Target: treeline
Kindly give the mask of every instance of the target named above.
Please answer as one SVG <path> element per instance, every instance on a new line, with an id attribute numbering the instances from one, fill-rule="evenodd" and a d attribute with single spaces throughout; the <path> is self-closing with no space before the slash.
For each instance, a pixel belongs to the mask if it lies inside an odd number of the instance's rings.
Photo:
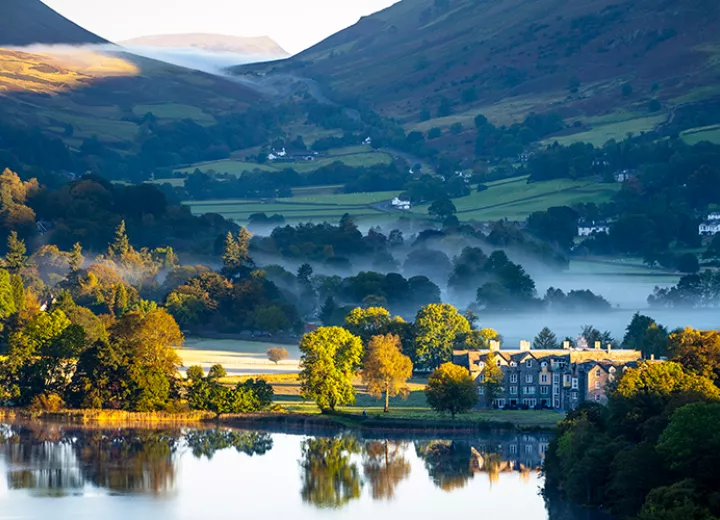
<path id="1" fill-rule="evenodd" d="M 68 251 L 78 241 L 88 250 L 101 251 L 112 238 L 113 230 L 123 221 L 138 244 L 151 248 L 172 246 L 176 251 L 202 254 L 214 251 L 222 248 L 222 237 L 229 231 L 235 232 L 239 227 L 217 215 L 193 216 L 188 207 L 169 202 L 164 194 L 154 185 L 121 186 L 95 176 L 87 176 L 56 187 L 42 185 L 34 178 L 23 182 L 17 174 L 6 168 L 0 176 L 0 243 L 4 243 L 10 232 L 14 231 L 32 247 L 39 243 L 56 245 Z"/>
<path id="2" fill-rule="evenodd" d="M 719 516 L 718 497 L 719 481 L 716 469 L 720 412 L 720 391 L 717 386 L 720 373 L 720 332 L 685 329 L 668 336 L 668 362 L 648 362 L 627 370 L 620 378 L 611 384 L 607 406 L 584 404 L 570 414 L 559 426 L 547 453 L 545 464 L 546 483 L 544 493 L 551 510 L 558 499 L 591 508 L 601 508 L 620 518 L 635 518 L 646 520 L 693 518 L 710 520 Z"/>
<path id="3" fill-rule="evenodd" d="M 69 254 L 47 246 L 27 258 L 24 243 L 12 234 L 0 274 L 0 346 L 6 355 L 0 362 L 0 404 L 57 410 L 63 407 L 141 411 L 211 410 L 218 414 L 259 411 L 272 403 L 272 389 L 262 381 L 247 381 L 232 389 L 219 385 L 223 367 L 214 367 L 207 378 L 197 366 L 189 371 L 187 380 L 179 377 L 180 359 L 176 351 L 183 345 L 184 337 L 173 314 L 178 308 L 172 305 L 184 292 L 172 293 L 166 309 L 142 296 L 160 290 L 155 279 L 160 272 L 172 273 L 178 268 L 171 247 L 160 251 L 136 251 L 131 245 L 121 224 L 106 253 L 87 266 L 79 243 Z M 225 272 L 227 284 L 247 282 L 247 290 L 253 293 L 253 274 L 241 261 L 242 248 L 230 234 L 226 251 Z M 254 312 L 263 312 L 257 302 L 242 302 Z"/>

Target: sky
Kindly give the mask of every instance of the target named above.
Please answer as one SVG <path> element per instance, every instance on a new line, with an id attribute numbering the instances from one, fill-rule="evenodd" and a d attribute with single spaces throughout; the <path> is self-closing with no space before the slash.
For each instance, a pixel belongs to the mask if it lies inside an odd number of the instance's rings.
<path id="1" fill-rule="evenodd" d="M 363 16 L 374 13 L 391 5 L 398 0 L 42 0 L 49 6 L 81 26 L 111 41 L 118 41 L 146 35 L 200 32 L 244 36 L 270 36 L 289 52 L 296 53 L 309 47 L 334 33 L 355 23 Z"/>

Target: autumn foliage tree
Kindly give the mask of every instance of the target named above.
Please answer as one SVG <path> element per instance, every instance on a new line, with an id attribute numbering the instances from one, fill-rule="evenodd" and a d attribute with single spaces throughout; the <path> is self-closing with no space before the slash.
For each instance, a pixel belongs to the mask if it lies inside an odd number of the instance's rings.
<path id="1" fill-rule="evenodd" d="M 444 363 L 430 377 L 425 392 L 428 404 L 436 411 L 440 413 L 449 412 L 453 418 L 459 413 L 465 413 L 478 403 L 478 394 L 474 382 L 467 369 L 452 363 Z"/>
<path id="2" fill-rule="evenodd" d="M 384 395 L 385 399 L 384 411 L 389 412 L 389 398 L 400 394 L 405 399 L 409 393 L 409 389 L 406 383 L 412 376 L 413 365 L 411 359 L 402 353 L 402 346 L 399 337 L 394 335 L 373 336 L 368 344 L 367 350 L 364 360 L 364 368 L 362 372 L 363 381 L 366 385 L 371 396 L 378 398 Z"/>
<path id="3" fill-rule="evenodd" d="M 274 347 L 267 350 L 267 356 L 269 360 L 276 364 L 280 363 L 279 362 L 289 358 L 289 352 L 284 348 L 278 347 Z"/>

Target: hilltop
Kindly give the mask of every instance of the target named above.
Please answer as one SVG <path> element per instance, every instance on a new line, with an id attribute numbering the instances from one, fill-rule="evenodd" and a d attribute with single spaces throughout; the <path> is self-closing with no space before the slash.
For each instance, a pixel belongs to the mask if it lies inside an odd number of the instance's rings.
<path id="1" fill-rule="evenodd" d="M 560 110 L 566 118 L 588 119 L 619 112 L 647 112 L 648 103 L 655 98 L 665 107 L 714 97 L 720 93 L 717 80 L 720 75 L 720 3 L 712 0 L 404 0 L 387 9 L 370 16 L 287 61 L 265 65 L 262 73 L 290 73 L 318 80 L 336 100 L 368 103 L 381 113 L 424 130 L 422 121 L 437 119 L 440 127 L 459 121 L 472 123 L 473 116 L 483 112 L 496 122 L 506 124 L 520 119 L 530 111 Z M 248 66 L 239 71 L 259 71 L 264 67 Z"/>
<path id="2" fill-rule="evenodd" d="M 96 44 L 107 43 L 106 40 L 86 30 L 65 18 L 39 0 L 0 0 L 0 46 L 23 46 L 35 44 Z"/>
<path id="3" fill-rule="evenodd" d="M 244 37 L 214 34 L 195 33 L 191 34 L 173 34 L 145 36 L 118 42 L 121 46 L 132 47 L 146 47 L 166 49 L 195 49 L 217 53 L 229 53 L 262 57 L 275 59 L 291 56 L 279 44 L 269 37 L 265 36 L 257 37 Z"/>

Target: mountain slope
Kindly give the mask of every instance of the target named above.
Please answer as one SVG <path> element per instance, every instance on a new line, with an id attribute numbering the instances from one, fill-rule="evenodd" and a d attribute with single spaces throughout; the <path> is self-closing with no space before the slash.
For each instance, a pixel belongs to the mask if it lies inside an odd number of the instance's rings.
<path id="1" fill-rule="evenodd" d="M 709 0 L 406 0 L 367 18 L 283 63 L 267 65 L 272 70 L 311 77 L 334 89 L 336 98 L 363 98 L 382 112 L 410 122 L 451 113 L 475 113 L 501 102 L 507 106 L 496 115 L 512 117 L 533 110 L 561 109 L 571 116 L 596 116 L 619 110 L 645 110 L 648 100 L 655 97 L 671 103 L 700 91 L 705 97 L 720 94 L 720 2 Z M 513 97 L 515 114 L 503 114 L 512 110 L 507 100 Z M 632 86 L 623 93 L 621 86 L 626 83 Z"/>
<path id="2" fill-rule="evenodd" d="M 108 43 L 104 39 L 84 29 L 65 18 L 39 0 L 0 0 L 0 46 L 24 46 L 34 44 L 73 44 Z"/>
<path id="3" fill-rule="evenodd" d="M 146 36 L 118 42 L 121 45 L 129 47 L 137 46 L 142 47 L 186 49 L 197 49 L 210 52 L 239 54 L 273 58 L 281 58 L 288 57 L 289 53 L 273 40 L 267 36 L 257 37 L 243 37 L 213 34 L 193 33 L 195 34 L 174 34 Z"/>
<path id="4" fill-rule="evenodd" d="M 180 121 L 190 119 L 201 125 L 213 124 L 217 115 L 243 111 L 261 99 L 256 92 L 225 78 L 134 55 L 77 26 L 37 0 L 0 0 L 0 125 L 39 130 L 59 136 L 70 146 L 79 147 L 85 139 L 95 138 L 126 151 L 138 137 L 140 120 L 150 111 L 160 120 Z"/>

